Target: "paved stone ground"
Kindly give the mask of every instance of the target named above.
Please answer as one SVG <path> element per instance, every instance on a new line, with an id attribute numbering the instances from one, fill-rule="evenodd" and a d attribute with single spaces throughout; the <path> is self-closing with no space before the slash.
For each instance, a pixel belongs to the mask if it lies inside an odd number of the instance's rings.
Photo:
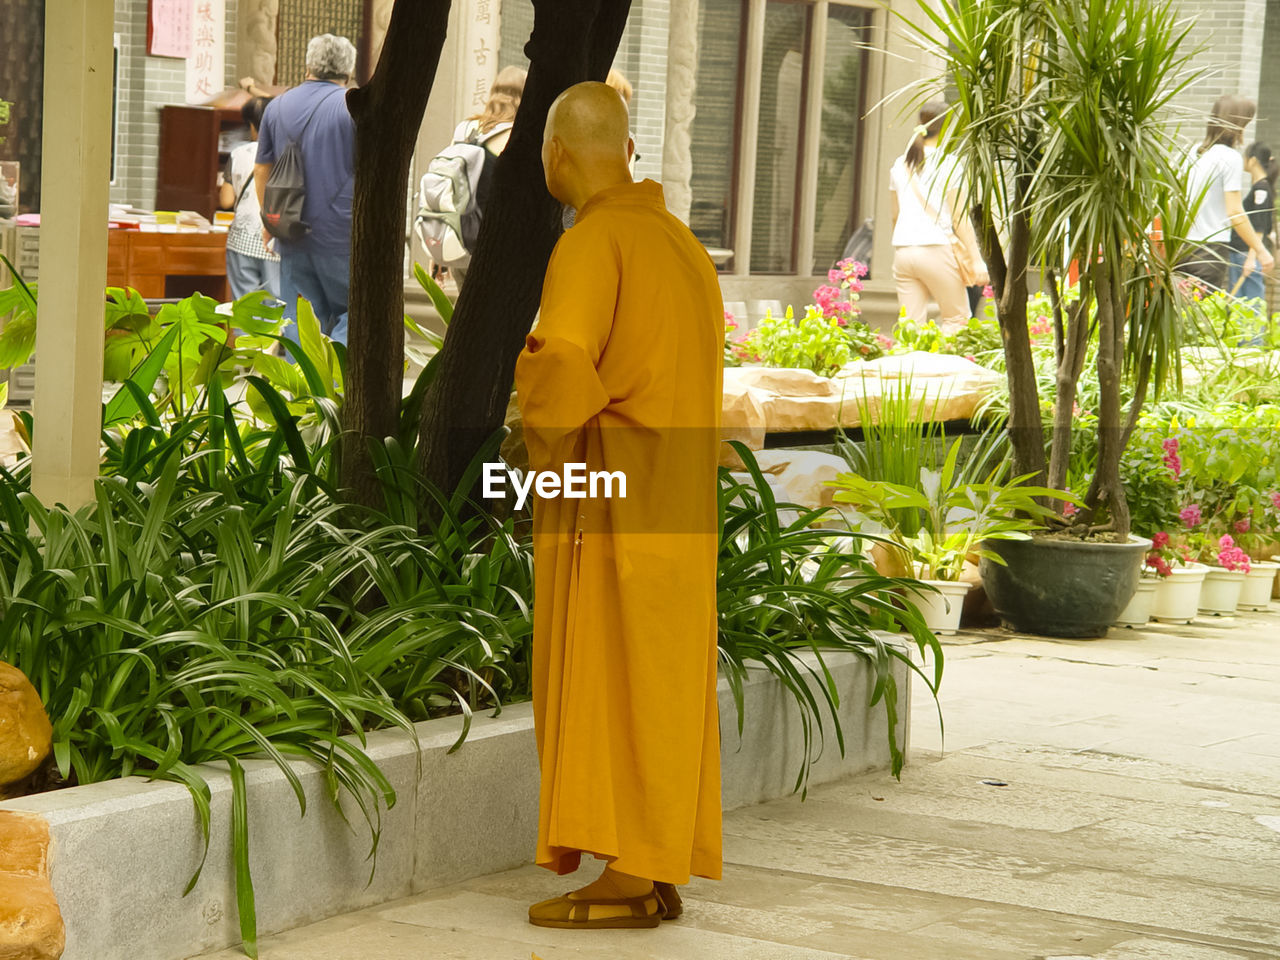
<path id="1" fill-rule="evenodd" d="M 564 882 L 532 866 L 342 917 L 271 938 L 263 944 L 263 960 L 615 960 L 1218 960 L 1280 957 L 1280 614 L 1273 612 L 1139 631 L 1117 630 L 1104 641 L 1053 641 L 993 633 L 963 635 L 949 643 L 942 701 L 946 722 L 945 754 L 932 702 L 918 693 L 913 710 L 913 754 L 900 784 L 886 774 L 863 777 L 726 816 L 725 880 L 690 884 L 686 917 L 654 931 L 569 933 L 531 928 L 524 919 L 527 903 L 562 891 Z"/>

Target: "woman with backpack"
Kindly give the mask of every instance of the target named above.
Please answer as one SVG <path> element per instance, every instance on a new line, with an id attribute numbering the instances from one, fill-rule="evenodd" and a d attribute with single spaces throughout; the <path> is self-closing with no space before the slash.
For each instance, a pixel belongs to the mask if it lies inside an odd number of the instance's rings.
<path id="1" fill-rule="evenodd" d="M 233 299 L 238 299 L 254 291 L 265 290 L 280 299 L 280 259 L 277 253 L 268 249 L 263 240 L 263 229 L 257 192 L 253 186 L 258 134 L 269 97 L 255 96 L 246 101 L 241 109 L 242 118 L 249 127 L 250 140 L 236 147 L 229 156 L 220 191 L 220 207 L 236 211 L 233 221 L 228 230 L 226 252 L 227 277 Z"/>
<path id="2" fill-rule="evenodd" d="M 455 130 L 451 144 L 431 162 L 420 184 L 420 206 L 416 223 L 420 237 L 436 266 L 436 276 L 445 270 L 452 274 L 459 290 L 464 281 L 490 188 L 494 160 L 505 149 L 522 96 L 527 73 L 522 67 L 508 66 L 497 73 L 483 110 L 461 122 Z"/>
<path id="3" fill-rule="evenodd" d="M 936 302 L 941 313 L 939 327 L 950 333 L 967 322 L 971 314 L 967 286 L 986 284 L 986 270 L 978 251 L 975 233 L 959 202 L 963 179 L 957 160 L 942 156 L 936 145 L 949 109 L 943 101 L 932 101 L 921 106 L 918 124 L 906 152 L 894 163 L 890 175 L 893 220 L 894 276 L 901 308 L 907 318 L 919 324 L 926 320 L 929 302 Z"/>

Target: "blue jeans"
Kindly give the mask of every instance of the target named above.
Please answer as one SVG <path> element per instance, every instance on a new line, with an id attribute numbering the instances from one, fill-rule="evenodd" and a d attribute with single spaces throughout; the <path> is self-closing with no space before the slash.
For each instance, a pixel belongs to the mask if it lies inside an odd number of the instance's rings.
<path id="1" fill-rule="evenodd" d="M 324 334 L 334 341 L 346 344 L 347 338 L 350 253 L 332 254 L 281 250 L 281 274 L 282 298 L 285 302 L 287 323 L 283 331 L 284 336 L 296 342 L 298 337 L 295 320 L 297 300 L 299 296 L 308 300 Z"/>
<path id="2" fill-rule="evenodd" d="M 1251 273 L 1247 276 L 1236 290 L 1236 285 L 1240 280 L 1248 253 L 1231 249 L 1229 257 L 1228 291 L 1235 290 L 1235 296 L 1240 299 L 1248 300 L 1265 298 L 1265 287 L 1262 273 L 1256 264 Z"/>
<path id="3" fill-rule="evenodd" d="M 237 300 L 255 291 L 264 290 L 279 298 L 281 289 L 280 274 L 280 262 L 251 256 L 229 249 L 226 252 L 227 277 L 233 299 Z"/>

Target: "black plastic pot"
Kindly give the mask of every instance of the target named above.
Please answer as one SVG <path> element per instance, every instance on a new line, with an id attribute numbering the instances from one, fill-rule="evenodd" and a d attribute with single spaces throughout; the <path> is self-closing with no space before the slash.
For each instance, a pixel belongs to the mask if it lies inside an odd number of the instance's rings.
<path id="1" fill-rule="evenodd" d="M 1017 632 L 1067 638 L 1103 637 L 1135 593 L 1150 540 L 1131 536 L 1128 543 L 1099 543 L 1041 538 L 986 541 L 983 546 L 1006 560 L 1006 566 L 985 558 L 979 563 L 982 581 L 994 608 L 1004 624 Z"/>

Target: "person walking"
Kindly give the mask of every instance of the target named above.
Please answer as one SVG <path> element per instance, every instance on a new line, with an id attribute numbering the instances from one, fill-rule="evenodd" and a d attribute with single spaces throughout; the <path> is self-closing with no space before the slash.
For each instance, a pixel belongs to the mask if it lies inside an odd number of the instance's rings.
<path id="1" fill-rule="evenodd" d="M 1255 116 L 1255 104 L 1248 97 L 1227 95 L 1217 99 L 1212 107 L 1204 139 L 1189 159 L 1188 186 L 1191 202 L 1198 205 L 1187 239 L 1194 246 L 1179 264 L 1180 270 L 1212 289 L 1228 289 L 1230 240 L 1234 234 L 1255 258 L 1261 273 L 1270 273 L 1275 260 L 1263 245 L 1244 209 L 1242 198 L 1245 170 L 1240 151 L 1245 129 Z"/>
<path id="2" fill-rule="evenodd" d="M 226 255 L 227 277 L 233 299 L 239 299 L 255 291 L 266 291 L 281 300 L 280 257 L 265 245 L 257 191 L 253 189 L 255 164 L 258 148 L 257 141 L 264 111 L 270 98 L 253 96 L 242 105 L 241 114 L 249 129 L 250 139 L 230 152 L 220 191 L 220 207 L 234 211 L 234 218 L 228 230 Z"/>
<path id="3" fill-rule="evenodd" d="M 452 143 L 478 143 L 486 152 L 484 166 L 481 171 L 473 202 L 482 216 L 490 194 L 495 160 L 505 150 L 520 104 L 528 72 L 517 66 L 507 66 L 498 72 L 490 88 L 488 99 L 482 111 L 464 120 L 455 128 Z M 448 273 L 452 276 L 459 291 L 464 283 L 469 263 L 468 259 L 465 264 L 448 267 Z"/>
<path id="4" fill-rule="evenodd" d="M 1277 166 L 1270 146 L 1256 141 L 1245 151 L 1245 171 L 1252 185 L 1242 201 L 1242 207 L 1264 247 L 1274 254 L 1275 177 Z M 1245 300 L 1265 299 L 1265 283 L 1254 252 L 1248 249 L 1243 239 L 1233 231 L 1229 241 L 1230 251 L 1229 288 L 1233 295 Z"/>
<path id="5" fill-rule="evenodd" d="M 894 275 L 900 306 L 906 317 L 916 323 L 925 322 L 931 300 L 939 306 L 941 329 L 949 333 L 966 324 L 971 314 L 967 286 L 982 286 L 988 281 L 971 223 L 956 211 L 963 210 L 961 172 L 959 161 L 942 155 L 937 144 L 947 116 L 947 104 L 933 100 L 921 106 L 912 139 L 905 153 L 895 161 L 890 173 L 893 225 Z"/>
<path id="6" fill-rule="evenodd" d="M 263 113 L 255 167 L 255 183 L 261 206 L 272 165 L 291 141 L 301 150 L 306 192 L 301 216 L 310 229 L 299 241 L 274 240 L 280 258 L 281 290 L 289 322 L 284 335 L 296 339 L 294 321 L 298 296 L 308 299 L 324 333 L 336 342 L 347 343 L 352 200 L 354 181 L 355 127 L 346 104 L 345 91 L 355 66 L 357 50 L 347 38 L 326 34 L 311 38 L 306 52 L 306 81 L 271 101 Z"/>
<path id="7" fill-rule="evenodd" d="M 529 907 L 531 924 L 570 929 L 653 927 L 683 911 L 676 887 L 695 875 L 719 880 L 722 869 L 716 601 L 717 510 L 715 486 L 723 368 L 723 306 L 715 266 L 690 230 L 666 209 L 662 189 L 655 181 L 633 182 L 627 167 L 632 150 L 625 103 L 603 82 L 573 85 L 551 105 L 541 152 L 548 190 L 578 212 L 578 224 L 559 239 L 548 265 L 538 322 L 516 364 L 516 387 L 532 469 L 567 473 L 569 464 L 625 478 L 621 496 L 563 499 L 540 496 L 534 507 L 535 590 L 532 694 L 542 780 L 536 863 L 561 875 L 577 870 L 584 853 L 607 862 L 601 876 L 588 886 Z"/>

